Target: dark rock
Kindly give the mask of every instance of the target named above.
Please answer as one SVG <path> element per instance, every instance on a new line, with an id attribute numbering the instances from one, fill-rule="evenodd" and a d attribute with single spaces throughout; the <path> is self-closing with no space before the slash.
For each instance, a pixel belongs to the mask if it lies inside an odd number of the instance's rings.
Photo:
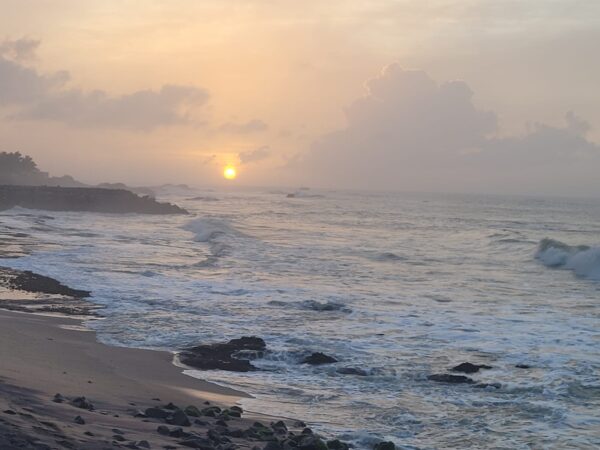
<path id="1" fill-rule="evenodd" d="M 116 434 L 112 436 L 113 441 L 122 442 L 126 441 L 125 437 L 122 436 L 124 435 Z"/>
<path id="2" fill-rule="evenodd" d="M 499 389 L 501 388 L 501 384 L 497 382 L 493 382 L 495 383 L 479 383 L 474 386 L 476 388 L 486 388 L 490 387 L 492 388 Z"/>
<path id="3" fill-rule="evenodd" d="M 327 445 L 319 438 L 313 434 L 309 434 L 311 435 L 306 435 L 301 437 L 301 438 L 298 442 L 297 448 L 300 450 L 327 450 Z"/>
<path id="4" fill-rule="evenodd" d="M 336 439 L 334 440 L 327 441 L 327 445 L 328 449 L 333 450 L 347 450 L 349 449 L 349 445 Z"/>
<path id="5" fill-rule="evenodd" d="M 209 440 L 202 438 L 197 437 L 195 438 L 188 439 L 181 441 L 179 441 L 178 444 L 189 448 L 193 448 L 205 450 L 212 450 L 216 448 L 213 445 Z"/>
<path id="6" fill-rule="evenodd" d="M 274 441 L 269 441 L 263 448 L 263 450 L 283 450 L 283 449 L 282 445 L 278 442 Z"/>
<path id="7" fill-rule="evenodd" d="M 243 414 L 243 409 L 241 407 L 237 406 L 233 406 L 229 408 L 230 410 L 238 412 L 241 414 Z"/>
<path id="8" fill-rule="evenodd" d="M 294 423 L 294 427 L 299 428 L 305 428 L 307 424 L 302 421 L 297 421 L 295 422 Z"/>
<path id="9" fill-rule="evenodd" d="M 162 435 L 168 435 L 170 434 L 170 430 L 167 426 L 163 425 L 161 425 L 157 427 L 157 432 Z"/>
<path id="10" fill-rule="evenodd" d="M 236 430 L 231 430 L 227 431 L 227 435 L 228 435 L 234 438 L 242 438 L 244 435 L 244 431 L 240 429 L 234 429 Z"/>
<path id="11" fill-rule="evenodd" d="M 286 424 L 282 421 L 277 421 L 279 422 L 272 423 L 271 426 L 272 429 L 279 433 L 287 433 L 287 428 Z"/>
<path id="12" fill-rule="evenodd" d="M 30 271 L 12 271 L 11 269 L 10 274 L 12 275 L 9 281 L 9 285 L 12 289 L 35 293 L 40 293 L 54 295 L 61 295 L 76 298 L 84 298 L 90 295 L 90 291 L 79 290 L 70 288 L 64 285 L 55 279 L 34 273 Z M 66 399 L 61 395 L 57 393 L 54 398 L 54 402 L 61 403 Z"/>
<path id="13" fill-rule="evenodd" d="M 200 410 L 195 406 L 189 405 L 191 406 L 187 406 L 184 410 L 184 413 L 192 417 L 199 417 L 202 415 Z"/>
<path id="14" fill-rule="evenodd" d="M 457 384 L 465 383 L 468 384 L 472 384 L 475 382 L 471 378 L 461 375 L 439 374 L 435 374 L 428 376 L 428 380 L 438 382 Z"/>
<path id="15" fill-rule="evenodd" d="M 207 426 L 209 423 L 205 421 L 199 419 L 195 419 L 194 422 L 196 424 L 200 426 Z"/>
<path id="16" fill-rule="evenodd" d="M 170 411 L 167 411 L 163 409 L 155 407 L 150 407 L 145 410 L 145 415 L 150 418 L 161 419 L 165 419 L 170 415 Z"/>
<path id="17" fill-rule="evenodd" d="M 394 443 L 390 441 L 385 441 L 383 442 L 382 442 L 375 444 L 374 449 L 375 450 L 395 450 L 396 448 Z"/>
<path id="18" fill-rule="evenodd" d="M 345 375 L 349 375 L 366 376 L 369 374 L 368 373 L 362 369 L 350 367 L 343 367 L 337 369 L 336 372 Z"/>
<path id="19" fill-rule="evenodd" d="M 95 436 L 94 433 L 93 433 L 89 431 L 85 431 L 84 434 L 85 435 L 92 437 Z"/>
<path id="20" fill-rule="evenodd" d="M 111 431 L 115 434 L 123 435 L 125 434 L 122 430 L 115 428 L 114 427 Z"/>
<path id="21" fill-rule="evenodd" d="M 223 420 L 224 419 L 220 419 L 216 421 L 215 424 L 220 426 L 223 427 L 228 427 L 227 421 Z"/>
<path id="22" fill-rule="evenodd" d="M 83 397 L 77 397 L 72 400 L 71 400 L 70 404 L 78 408 L 83 409 L 90 410 L 90 411 L 94 409 L 94 407 L 92 403 L 88 401 L 85 397 L 81 396 Z"/>
<path id="23" fill-rule="evenodd" d="M 211 407 L 204 408 L 200 413 L 204 416 L 212 417 L 216 417 L 221 413 L 221 409 L 217 406 L 209 406 Z"/>
<path id="24" fill-rule="evenodd" d="M 467 373 L 469 374 L 478 372 L 481 369 L 490 369 L 493 367 L 486 365 L 478 365 L 467 362 L 458 365 L 452 368 L 451 371 L 458 372 Z"/>
<path id="25" fill-rule="evenodd" d="M 170 402 L 162 408 L 170 410 L 174 410 L 181 409 L 179 408 L 171 402 Z"/>
<path id="26" fill-rule="evenodd" d="M 303 364 L 318 365 L 329 364 L 337 362 L 337 359 L 320 352 L 316 352 L 303 359 L 301 363 Z"/>
<path id="27" fill-rule="evenodd" d="M 168 424 L 182 426 L 191 426 L 191 422 L 187 416 L 184 412 L 180 410 L 175 410 L 172 414 L 168 416 L 165 420 Z"/>
<path id="28" fill-rule="evenodd" d="M 52 401 L 56 403 L 63 403 L 66 399 L 59 393 L 57 393 L 53 398 L 53 400 Z"/>
<path id="29" fill-rule="evenodd" d="M 86 423 L 84 419 L 80 416 L 79 415 L 75 417 L 73 421 L 75 421 L 73 422 L 80 425 L 84 425 Z"/>
<path id="30" fill-rule="evenodd" d="M 515 366 L 516 368 L 525 369 L 530 369 L 531 367 L 530 365 L 524 364 L 516 364 Z"/>
<path id="31" fill-rule="evenodd" d="M 188 434 L 190 433 L 185 432 L 182 428 L 178 427 L 173 429 L 169 432 L 169 436 L 177 438 L 186 438 L 192 435 Z"/>
<path id="32" fill-rule="evenodd" d="M 151 448 L 150 444 L 148 441 L 144 440 L 140 440 L 135 443 L 138 447 L 143 448 L 147 448 L 147 449 Z"/>
<path id="33" fill-rule="evenodd" d="M 266 348 L 266 344 L 261 338 L 255 337 L 243 337 L 239 339 L 233 339 L 226 343 L 208 344 L 184 349 L 179 354 L 179 358 L 182 363 L 195 368 L 203 370 L 222 370 L 238 372 L 245 372 L 257 370 L 247 359 L 238 359 L 235 354 L 244 351 L 251 351 L 258 352 L 262 354 Z"/>
<path id="34" fill-rule="evenodd" d="M 230 409 L 226 409 L 228 410 L 224 410 L 222 414 L 226 415 L 230 417 L 241 418 L 241 413 L 237 411 Z"/>
<path id="35" fill-rule="evenodd" d="M 12 415 L 16 415 L 17 413 L 13 410 L 8 409 L 3 411 L 4 414 Z"/>

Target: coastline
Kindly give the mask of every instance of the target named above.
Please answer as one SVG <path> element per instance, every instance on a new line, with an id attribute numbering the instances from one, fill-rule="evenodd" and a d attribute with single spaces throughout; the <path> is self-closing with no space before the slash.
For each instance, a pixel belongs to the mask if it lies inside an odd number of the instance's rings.
<path id="1" fill-rule="evenodd" d="M 239 399 L 250 396 L 246 393 L 195 378 L 184 374 L 185 368 L 174 363 L 174 356 L 171 352 L 110 346 L 99 342 L 94 331 L 84 325 L 92 316 L 70 316 L 61 311 L 43 311 L 35 306 L 38 301 L 44 305 L 46 293 L 38 298 L 26 298 L 22 303 L 33 305 L 17 311 L 3 308 L 2 303 L 29 292 L 13 289 L 0 279 L 0 341 L 0 449 L 16 448 L 44 450 L 57 449 L 165 448 L 199 448 L 210 450 L 302 448 L 306 450 L 348 449 L 347 445 L 339 441 L 324 442 L 301 422 L 279 418 L 256 412 L 244 412 L 235 404 Z M 0 267 L 0 273 L 15 271 Z M 57 298 L 68 301 L 67 295 Z"/>

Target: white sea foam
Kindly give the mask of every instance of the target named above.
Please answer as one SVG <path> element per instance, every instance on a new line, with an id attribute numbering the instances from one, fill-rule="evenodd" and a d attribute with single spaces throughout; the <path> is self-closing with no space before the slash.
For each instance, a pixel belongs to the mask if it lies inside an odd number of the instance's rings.
<path id="1" fill-rule="evenodd" d="M 198 218 L 192 220 L 183 226 L 184 229 L 195 234 L 194 240 L 198 242 L 210 242 L 220 236 L 227 235 L 242 235 L 225 220 L 217 218 L 209 218 Z"/>
<path id="2" fill-rule="evenodd" d="M 536 256 L 543 264 L 549 267 L 563 268 L 571 270 L 577 275 L 583 277 L 591 279 L 600 280 L 600 247 L 591 247 L 582 245 L 578 246 L 572 246 L 556 240 L 545 238 L 539 244 Z"/>

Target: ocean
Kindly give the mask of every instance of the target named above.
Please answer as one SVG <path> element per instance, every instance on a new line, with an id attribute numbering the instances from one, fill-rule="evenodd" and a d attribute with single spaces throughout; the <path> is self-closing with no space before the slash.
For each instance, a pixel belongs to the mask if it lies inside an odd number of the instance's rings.
<path id="1" fill-rule="evenodd" d="M 103 306 L 104 319 L 89 321 L 101 341 L 115 345 L 170 350 L 245 336 L 262 336 L 270 351 L 255 363 L 262 371 L 243 373 L 186 371 L 189 375 L 244 390 L 255 397 L 241 401 L 245 409 L 301 419 L 323 434 L 353 441 L 359 448 L 390 439 L 402 448 L 599 448 L 600 440 L 600 200 L 464 195 L 414 194 L 300 190 L 289 197 L 287 189 L 210 190 L 171 186 L 158 191 L 158 199 L 176 203 L 192 212 L 190 216 L 157 216 L 35 211 L 16 208 L 0 213 L 0 226 L 10 226 L 35 238 L 31 254 L 21 258 L 0 260 L 2 266 L 31 270 L 57 279 L 74 288 L 92 290 L 91 301 Z M 470 375 L 477 383 L 499 383 L 499 387 L 435 383 L 426 378 L 466 361 L 493 367 Z M 333 356 L 340 362 L 318 367 L 300 364 L 303 357 L 317 350 Z M 360 368 L 362 375 L 340 374 L 338 368 Z"/>

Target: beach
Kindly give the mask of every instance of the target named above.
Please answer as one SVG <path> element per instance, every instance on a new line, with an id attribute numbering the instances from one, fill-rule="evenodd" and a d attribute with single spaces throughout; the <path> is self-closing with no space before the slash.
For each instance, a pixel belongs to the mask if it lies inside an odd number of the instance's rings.
<path id="1" fill-rule="evenodd" d="M 300 422 L 276 418 L 256 413 L 247 413 L 234 404 L 248 394 L 184 375 L 183 369 L 173 363 L 174 355 L 169 352 L 110 346 L 98 342 L 95 332 L 86 327 L 84 321 L 91 318 L 36 313 L 35 307 L 28 312 L 0 310 L 0 449 L 35 449 L 184 448 L 225 449 L 262 447 L 295 436 L 325 445 Z M 24 293 L 3 285 L 0 302 L 8 301 Z M 38 293 L 38 299 L 29 298 L 29 303 L 35 303 L 48 294 Z"/>

